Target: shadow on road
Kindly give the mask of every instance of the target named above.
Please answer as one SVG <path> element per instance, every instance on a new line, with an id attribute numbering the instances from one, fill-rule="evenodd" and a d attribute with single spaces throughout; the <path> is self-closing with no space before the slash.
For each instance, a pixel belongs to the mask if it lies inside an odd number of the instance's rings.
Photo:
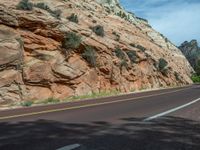
<path id="1" fill-rule="evenodd" d="M 170 117 L 166 117 L 155 121 L 146 123 L 139 121 L 142 118 L 124 118 L 120 119 L 120 123 L 98 122 L 94 122 L 87 124 L 78 124 L 64 123 L 46 120 L 39 120 L 32 122 L 22 122 L 14 124 L 6 123 L 0 123 L 0 150 L 55 150 L 55 149 L 66 145 L 78 143 L 82 145 L 81 150 L 150 150 L 200 150 L 200 122 L 197 122 L 180 118 Z"/>

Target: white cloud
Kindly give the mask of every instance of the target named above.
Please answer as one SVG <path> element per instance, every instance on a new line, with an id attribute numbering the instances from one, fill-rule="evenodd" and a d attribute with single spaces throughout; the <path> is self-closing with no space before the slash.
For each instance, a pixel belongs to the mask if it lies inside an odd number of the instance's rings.
<path id="1" fill-rule="evenodd" d="M 166 36 L 173 42 L 178 45 L 184 41 L 187 40 L 196 39 L 200 41 L 200 9 L 200 1 L 194 0 L 188 1 L 190 0 L 135 0 L 127 0 L 124 3 L 125 0 L 122 0 L 122 2 L 126 8 L 131 11 L 136 12 L 136 14 L 149 20 L 150 24 L 157 30 Z"/>
<path id="2" fill-rule="evenodd" d="M 187 40 L 196 39 L 200 39 L 200 9 L 200 5 L 187 5 L 182 8 L 178 7 L 179 8 L 178 10 L 176 6 L 173 10 L 171 8 L 167 13 L 165 12 L 162 13 L 162 10 L 157 10 L 154 15 L 159 17 L 150 17 L 149 20 L 150 22 L 154 28 L 161 32 L 178 45 L 184 41 Z"/>

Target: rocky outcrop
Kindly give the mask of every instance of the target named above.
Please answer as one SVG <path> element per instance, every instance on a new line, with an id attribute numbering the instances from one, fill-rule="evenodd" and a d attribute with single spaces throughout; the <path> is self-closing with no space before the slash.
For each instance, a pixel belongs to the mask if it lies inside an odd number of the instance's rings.
<path id="1" fill-rule="evenodd" d="M 152 29 L 146 20 L 136 17 L 134 14 L 126 12 L 119 4 L 117 0 L 104 1 L 100 0 L 95 1 L 87 0 L 82 1 L 78 0 L 69 1 L 65 0 L 40 0 L 40 3 L 34 0 L 29 1 L 28 8 L 19 4 L 20 0 L 0 0 L 0 52 L 0 103 L 2 104 L 25 100 L 45 99 L 52 97 L 62 99 L 76 95 L 83 95 L 102 91 L 117 90 L 124 92 L 146 88 L 154 88 L 178 85 L 183 85 L 191 83 L 190 77 L 192 69 L 188 62 L 181 52 L 172 43 L 159 33 Z M 161 59 L 165 62 L 163 67 Z"/>
<path id="2" fill-rule="evenodd" d="M 198 64 L 200 60 L 200 46 L 199 48 L 197 40 L 191 40 L 190 42 L 186 41 L 182 43 L 179 47 L 179 48 L 186 57 L 190 63 L 191 65 L 195 70 L 195 71 L 199 70 L 198 67 L 199 69 L 199 64 Z"/>
<path id="3" fill-rule="evenodd" d="M 23 85 L 22 76 L 21 77 L 22 69 L 23 49 L 22 40 L 20 35 L 13 29 L 9 27 L 2 25 L 0 25 L 0 103 L 11 102 L 14 98 L 15 102 L 17 99 L 17 101 L 21 100 L 22 96 L 21 89 L 21 85 Z"/>

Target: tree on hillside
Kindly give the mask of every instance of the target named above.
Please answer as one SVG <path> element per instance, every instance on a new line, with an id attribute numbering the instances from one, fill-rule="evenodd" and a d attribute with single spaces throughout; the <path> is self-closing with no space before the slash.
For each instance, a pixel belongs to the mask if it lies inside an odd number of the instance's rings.
<path id="1" fill-rule="evenodd" d="M 195 70 L 198 76 L 200 76 L 200 57 L 197 61 L 196 65 Z"/>

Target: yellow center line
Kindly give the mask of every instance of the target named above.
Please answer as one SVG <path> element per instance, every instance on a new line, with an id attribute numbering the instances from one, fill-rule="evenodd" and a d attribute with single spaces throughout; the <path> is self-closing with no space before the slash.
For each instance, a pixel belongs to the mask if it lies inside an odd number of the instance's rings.
<path id="1" fill-rule="evenodd" d="M 36 115 L 45 114 L 50 113 L 63 111 L 76 109 L 85 108 L 91 107 L 104 105 L 109 104 L 117 103 L 122 102 L 132 101 L 132 100 L 145 98 L 157 96 L 163 95 L 171 93 L 175 93 L 186 89 L 190 89 L 189 88 L 185 88 L 183 89 L 176 90 L 174 91 L 161 93 L 159 94 L 155 94 L 144 96 L 132 98 L 124 99 L 113 101 L 104 102 L 91 104 L 88 104 L 80 106 L 76 106 L 65 108 L 52 109 L 43 111 L 34 112 L 22 114 L 16 115 L 7 116 L 3 117 L 0 117 L 0 120 L 11 119 L 20 117 L 24 117 Z"/>

